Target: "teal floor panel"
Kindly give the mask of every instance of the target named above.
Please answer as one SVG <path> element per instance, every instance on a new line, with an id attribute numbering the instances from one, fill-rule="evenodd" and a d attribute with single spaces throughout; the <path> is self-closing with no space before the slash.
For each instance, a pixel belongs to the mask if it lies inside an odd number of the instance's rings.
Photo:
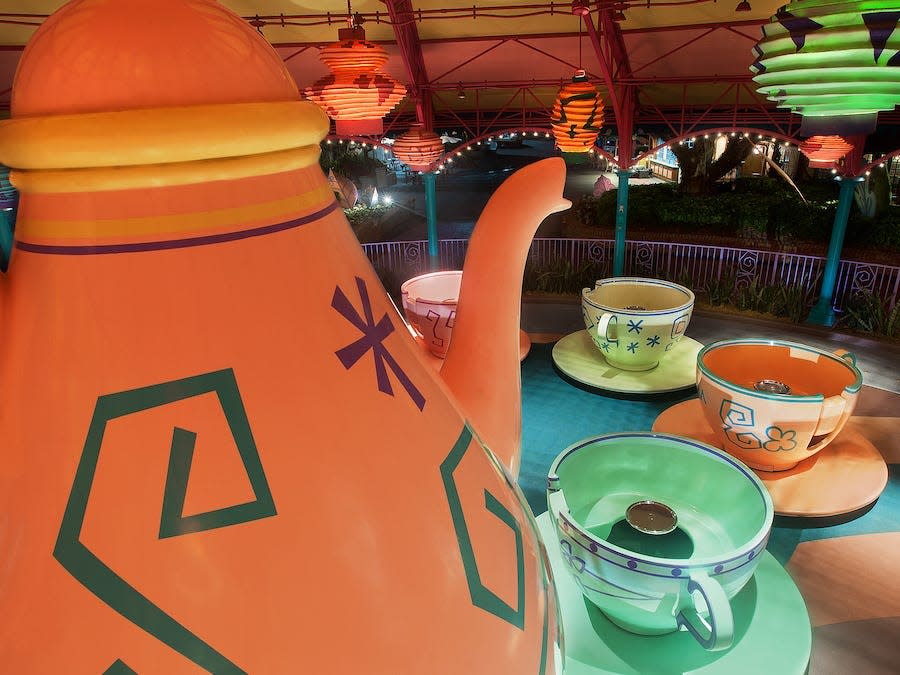
<path id="1" fill-rule="evenodd" d="M 519 483 L 536 516 L 546 511 L 546 477 L 551 463 L 566 447 L 586 438 L 607 433 L 634 431 L 650 431 L 654 421 L 661 412 L 674 404 L 694 397 L 693 390 L 648 400 L 626 400 L 582 390 L 564 380 L 555 370 L 552 360 L 552 344 L 535 344 L 522 366 L 523 426 L 523 450 Z"/>

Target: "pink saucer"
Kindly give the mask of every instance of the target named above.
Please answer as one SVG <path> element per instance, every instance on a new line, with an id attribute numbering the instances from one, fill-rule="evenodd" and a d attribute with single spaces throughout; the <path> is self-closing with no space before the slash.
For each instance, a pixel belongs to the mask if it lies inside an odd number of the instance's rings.
<path id="1" fill-rule="evenodd" d="M 419 335 L 414 335 L 415 342 L 420 346 L 424 353 L 428 362 L 436 371 L 440 371 L 445 360 L 436 356 L 431 352 L 423 339 Z M 530 337 L 524 330 L 520 330 L 519 339 L 519 358 L 520 362 L 526 358 L 530 351 L 532 344 Z"/>

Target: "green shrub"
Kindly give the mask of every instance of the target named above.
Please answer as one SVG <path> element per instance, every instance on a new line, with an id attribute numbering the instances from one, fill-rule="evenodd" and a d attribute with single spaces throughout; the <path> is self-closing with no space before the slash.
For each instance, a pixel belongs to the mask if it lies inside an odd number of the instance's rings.
<path id="1" fill-rule="evenodd" d="M 729 271 L 718 278 L 709 280 L 705 285 L 703 289 L 709 303 L 715 306 L 729 304 L 735 287 L 736 275 Z"/>
<path id="2" fill-rule="evenodd" d="M 835 210 L 834 185 L 811 189 L 805 184 L 802 189 L 810 191 L 816 198 L 804 203 L 792 188 L 780 180 L 762 177 L 737 179 L 733 187 L 711 195 L 682 195 L 672 184 L 635 185 L 629 188 L 629 224 L 648 228 L 663 228 L 686 232 L 706 231 L 726 235 L 737 235 L 754 240 L 762 239 L 778 243 L 799 239 L 825 242 L 829 238 Z M 575 210 L 580 221 L 588 226 L 609 228 L 614 225 L 616 212 L 616 192 L 610 190 L 599 197 L 585 196 L 577 204 Z"/>
<path id="3" fill-rule="evenodd" d="M 748 285 L 737 289 L 734 295 L 734 304 L 740 310 L 776 314 L 780 307 L 781 290 L 778 286 L 764 285 L 760 283 L 758 278 L 754 278 Z"/>
<path id="4" fill-rule="evenodd" d="M 579 266 L 573 265 L 568 259 L 560 257 L 547 264 L 538 266 L 529 261 L 526 265 L 523 283 L 523 291 L 565 295 L 580 295 L 582 288 L 593 287 L 596 280 L 606 277 L 608 273 L 606 266 L 599 263 L 585 263 Z"/>
<path id="5" fill-rule="evenodd" d="M 900 302 L 896 303 L 890 308 L 887 300 L 868 292 L 859 292 L 850 297 L 843 308 L 843 312 L 838 321 L 838 325 L 870 334 L 892 338 L 900 338 Z"/>
<path id="6" fill-rule="evenodd" d="M 593 227 L 612 227 L 615 223 L 616 195 L 614 190 L 610 190 L 599 197 L 584 195 L 576 204 L 574 210 L 578 219 L 585 225 Z"/>
<path id="7" fill-rule="evenodd" d="M 671 184 L 631 185 L 629 189 L 628 222 L 648 227 L 654 227 L 662 224 L 659 214 L 660 206 L 677 198 L 677 193 Z M 583 224 L 594 227 L 613 227 L 615 223 L 617 204 L 617 190 L 609 190 L 599 197 L 587 195 L 582 197 L 575 206 L 575 213 Z"/>
<path id="8" fill-rule="evenodd" d="M 345 215 L 360 243 L 366 243 L 384 241 L 385 235 L 382 226 L 393 207 L 389 205 L 366 206 L 359 204 L 349 209 L 344 209 Z"/>
<path id="9" fill-rule="evenodd" d="M 867 220 L 857 211 L 852 212 L 848 223 L 846 241 L 849 244 L 868 247 L 885 251 L 900 251 L 900 206 L 891 206 L 884 214 L 872 220 Z"/>
<path id="10" fill-rule="evenodd" d="M 761 284 L 758 278 L 752 279 L 748 285 L 735 288 L 735 273 L 729 270 L 722 278 L 709 281 L 703 290 L 710 304 L 715 306 L 732 305 L 738 310 L 756 312 L 786 318 L 797 324 L 805 319 L 816 298 L 816 290 L 818 286 L 818 280 L 804 284 Z"/>
<path id="11" fill-rule="evenodd" d="M 816 299 L 819 284 L 818 279 L 808 284 L 794 284 L 780 287 L 780 303 L 779 311 L 773 313 L 781 316 L 785 316 L 795 323 L 800 323 L 807 317 Z"/>

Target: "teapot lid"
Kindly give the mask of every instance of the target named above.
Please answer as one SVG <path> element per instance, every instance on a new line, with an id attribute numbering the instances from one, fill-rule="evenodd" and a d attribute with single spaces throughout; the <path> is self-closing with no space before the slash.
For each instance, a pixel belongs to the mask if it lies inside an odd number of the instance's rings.
<path id="1" fill-rule="evenodd" d="M 12 118 L 148 108 L 235 103 L 294 101 L 300 99 L 297 87 L 278 54 L 250 24 L 214 0 L 73 0 L 49 17 L 35 33 L 23 53 L 16 73 L 11 104 Z"/>
<path id="2" fill-rule="evenodd" d="M 32 37 L 21 58 L 14 83 L 10 119 L 0 123 L 0 162 L 15 169 L 10 180 L 23 193 L 63 193 L 171 186 L 275 173 L 314 164 L 330 121 L 317 105 L 301 101 L 297 87 L 278 54 L 248 22 L 213 0 L 72 0 L 46 20 Z M 215 169 L 199 160 L 216 160 Z"/>

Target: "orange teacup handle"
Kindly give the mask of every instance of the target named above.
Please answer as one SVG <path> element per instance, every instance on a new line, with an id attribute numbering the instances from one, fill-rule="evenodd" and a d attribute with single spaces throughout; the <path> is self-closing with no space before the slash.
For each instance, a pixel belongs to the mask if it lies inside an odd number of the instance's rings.
<path id="1" fill-rule="evenodd" d="M 618 344 L 618 338 L 612 338 L 609 334 L 609 326 L 612 321 L 617 326 L 618 319 L 616 314 L 608 313 L 604 312 L 600 317 L 596 325 L 598 337 L 614 344 Z"/>
<path id="2" fill-rule="evenodd" d="M 719 582 L 711 578 L 704 572 L 693 572 L 688 581 L 687 589 L 691 596 L 689 606 L 680 610 L 676 617 L 676 624 L 680 627 L 684 627 L 703 648 L 710 651 L 718 651 L 730 648 L 733 642 L 734 632 L 734 622 L 730 602 Z M 697 610 L 693 592 L 698 592 L 702 596 L 707 608 L 709 618 L 708 622 L 702 618 Z"/>
<path id="3" fill-rule="evenodd" d="M 819 435 L 826 433 L 825 437 L 815 444 L 810 446 L 807 451 L 811 454 L 817 452 L 830 443 L 843 428 L 844 424 L 842 418 L 848 401 L 839 394 L 824 399 L 820 416 L 814 434 Z M 838 357 L 845 360 L 855 367 L 857 362 L 855 354 L 843 349 L 839 349 L 832 352 Z M 834 427 L 820 431 L 819 427 L 824 419 L 835 419 Z"/>
<path id="4" fill-rule="evenodd" d="M 807 454 L 814 454 L 830 443 L 842 430 L 844 425 L 839 417 L 834 426 L 821 440 L 807 448 Z M 822 416 L 820 416 L 820 420 L 825 417 L 826 411 L 842 408 L 847 402 L 839 395 L 827 398 L 823 401 Z M 817 426 L 815 431 L 819 431 Z M 817 436 L 822 434 L 815 433 Z"/>
<path id="5" fill-rule="evenodd" d="M 838 349 L 833 352 L 834 355 L 847 361 L 856 368 L 857 366 L 857 358 L 854 353 L 844 349 Z"/>

